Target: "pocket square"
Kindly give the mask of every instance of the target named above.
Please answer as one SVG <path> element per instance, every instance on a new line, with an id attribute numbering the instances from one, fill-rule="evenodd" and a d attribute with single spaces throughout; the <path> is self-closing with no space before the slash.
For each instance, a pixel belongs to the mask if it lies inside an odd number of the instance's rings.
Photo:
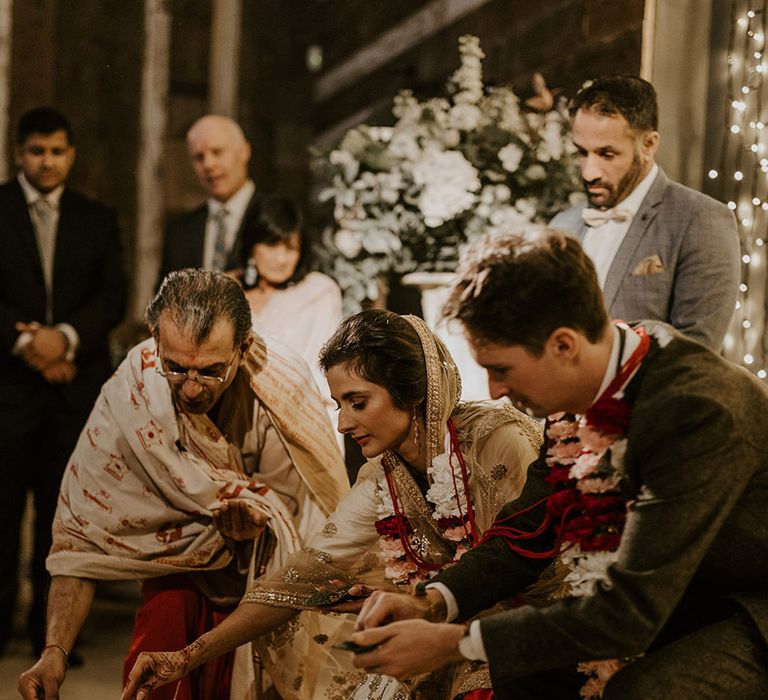
<path id="1" fill-rule="evenodd" d="M 633 276 L 640 276 L 665 272 L 665 269 L 658 255 L 653 255 L 643 259 L 636 265 L 631 274 Z"/>

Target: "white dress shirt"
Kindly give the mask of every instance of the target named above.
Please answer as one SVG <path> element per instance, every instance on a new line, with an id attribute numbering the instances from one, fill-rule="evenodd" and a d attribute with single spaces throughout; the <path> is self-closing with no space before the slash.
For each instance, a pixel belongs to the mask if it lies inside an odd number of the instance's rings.
<path id="1" fill-rule="evenodd" d="M 620 361 L 619 362 L 620 338 L 620 331 L 617 325 L 612 325 L 613 334 L 610 354 L 602 382 L 593 402 L 597 400 L 614 379 L 621 364 L 625 363 L 640 344 L 640 336 L 623 325 L 625 332 L 625 341 Z M 466 659 L 473 660 L 488 661 L 482 637 L 480 620 L 474 620 L 470 625 L 469 634 L 460 640 L 458 650 Z M 426 589 L 435 588 L 443 596 L 446 606 L 446 622 L 450 622 L 458 617 L 459 611 L 455 598 L 449 588 L 438 581 L 427 585 Z"/>
<path id="2" fill-rule="evenodd" d="M 223 203 L 212 198 L 207 200 L 208 210 L 208 217 L 206 225 L 203 255 L 203 269 L 212 269 L 217 230 L 217 219 L 219 212 L 222 208 L 226 208 L 226 225 L 227 231 L 226 248 L 229 255 L 233 247 L 244 216 L 255 190 L 255 185 L 252 180 L 248 180 L 230 199 Z"/>
<path id="3" fill-rule="evenodd" d="M 40 192 L 28 181 L 23 172 L 19 172 L 17 178 L 30 212 L 39 198 L 44 198 L 51 204 L 53 212 L 53 229 L 57 232 L 61 199 L 64 189 L 64 183 L 50 192 L 45 194 Z M 79 344 L 79 336 L 74 327 L 66 323 L 59 323 L 53 327 L 62 332 L 67 340 L 68 346 L 65 356 L 66 361 L 73 361 Z M 19 335 L 11 353 L 17 356 L 32 339 L 32 333 L 24 332 Z M 38 323 L 47 323 L 48 319 L 39 319 Z M 47 294 L 51 294 L 53 290 L 47 290 Z"/>
<path id="4" fill-rule="evenodd" d="M 626 235 L 639 208 L 650 189 L 659 171 L 658 165 L 654 163 L 650 171 L 645 177 L 626 198 L 617 204 L 615 208 L 628 212 L 632 216 L 625 222 L 609 221 L 600 226 L 587 228 L 582 244 L 584 250 L 594 263 L 601 288 L 603 287 L 609 271 L 618 250 Z"/>

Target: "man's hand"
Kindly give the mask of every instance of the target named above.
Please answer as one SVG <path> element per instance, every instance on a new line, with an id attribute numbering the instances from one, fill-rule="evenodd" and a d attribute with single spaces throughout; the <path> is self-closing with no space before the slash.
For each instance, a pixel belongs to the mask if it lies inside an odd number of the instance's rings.
<path id="1" fill-rule="evenodd" d="M 377 627 L 396 621 L 418 618 L 436 620 L 445 620 L 445 602 L 441 594 L 436 589 L 428 589 L 425 596 L 406 595 L 399 593 L 387 593 L 380 591 L 374 591 L 366 601 L 356 621 L 355 629 L 362 630 Z"/>
<path id="2" fill-rule="evenodd" d="M 229 499 L 224 501 L 220 509 L 213 512 L 214 523 L 222 535 L 236 541 L 247 541 L 255 539 L 261 532 L 267 523 L 268 517 L 254 505 L 245 499 Z"/>
<path id="3" fill-rule="evenodd" d="M 146 700 L 149 696 L 150 692 L 156 688 L 183 677 L 187 672 L 193 645 L 177 652 L 142 652 L 138 657 L 128 677 L 127 683 L 121 696 L 121 700 Z"/>
<path id="4" fill-rule="evenodd" d="M 43 651 L 40 659 L 29 669 L 19 676 L 17 688 L 22 698 L 26 700 L 59 700 L 59 689 L 64 680 L 66 672 L 66 657 L 57 648 L 48 648 Z"/>
<path id="5" fill-rule="evenodd" d="M 354 666 L 372 672 L 389 675 L 402 680 L 432 671 L 450 662 L 465 659 L 458 650 L 458 643 L 465 635 L 465 628 L 460 625 L 430 623 L 424 620 L 404 620 L 383 627 L 357 632 L 352 635 L 352 641 L 363 646 L 378 644 L 376 648 L 369 652 L 355 654 L 353 662 Z"/>
<path id="6" fill-rule="evenodd" d="M 32 339 L 21 351 L 21 358 L 32 368 L 42 372 L 52 362 L 63 359 L 68 347 L 68 341 L 66 337 L 61 331 L 54 328 L 33 323 L 26 323 L 18 322 L 15 327 L 21 333 L 27 332 L 32 334 Z"/>
<path id="7" fill-rule="evenodd" d="M 77 373 L 76 366 L 72 363 L 62 359 L 54 362 L 48 365 L 42 370 L 42 374 L 46 381 L 50 383 L 69 383 L 73 380 Z"/>

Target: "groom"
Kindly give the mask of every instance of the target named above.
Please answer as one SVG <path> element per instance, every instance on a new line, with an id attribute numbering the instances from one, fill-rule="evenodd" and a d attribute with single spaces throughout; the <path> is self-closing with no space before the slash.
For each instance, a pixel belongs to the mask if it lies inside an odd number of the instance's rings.
<path id="1" fill-rule="evenodd" d="M 488 660 L 497 698 L 577 698 L 581 686 L 589 699 L 620 662 L 592 666 L 592 679 L 577 671 L 577 664 L 612 659 L 634 659 L 608 678 L 604 699 L 768 698 L 768 520 L 764 517 L 768 491 L 768 390 L 753 376 L 661 322 L 643 322 L 633 327 L 610 325 L 592 263 L 575 240 L 546 229 L 527 237 L 515 236 L 479 242 L 466 257 L 445 312 L 462 323 L 477 361 L 487 369 L 492 397 L 505 396 L 539 416 L 549 416 L 542 457 L 530 467 L 524 493 L 500 512 L 490 538 L 434 579 L 420 596 L 373 595 L 360 614 L 355 643 L 380 646 L 355 658 L 358 666 L 404 679 L 461 658 Z M 552 559 L 559 550 L 562 575 L 554 577 L 564 592 L 534 606 L 518 597 L 517 606 L 466 625 L 446 624 L 467 619 L 552 577 Z M 581 424 L 568 414 L 583 415 Z"/>

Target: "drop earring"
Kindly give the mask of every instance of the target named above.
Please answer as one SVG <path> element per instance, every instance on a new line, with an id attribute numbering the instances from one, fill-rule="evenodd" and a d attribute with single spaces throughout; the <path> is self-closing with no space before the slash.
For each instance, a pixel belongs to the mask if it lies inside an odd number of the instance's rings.
<path id="1" fill-rule="evenodd" d="M 246 266 L 243 276 L 243 285 L 247 288 L 251 288 L 257 285 L 259 276 L 258 271 L 252 259 L 249 259 Z"/>
<path id="2" fill-rule="evenodd" d="M 412 420 L 414 440 L 415 440 L 419 453 L 421 453 L 421 443 L 420 441 L 421 433 L 417 416 L 417 407 L 414 405 L 412 415 Z"/>

